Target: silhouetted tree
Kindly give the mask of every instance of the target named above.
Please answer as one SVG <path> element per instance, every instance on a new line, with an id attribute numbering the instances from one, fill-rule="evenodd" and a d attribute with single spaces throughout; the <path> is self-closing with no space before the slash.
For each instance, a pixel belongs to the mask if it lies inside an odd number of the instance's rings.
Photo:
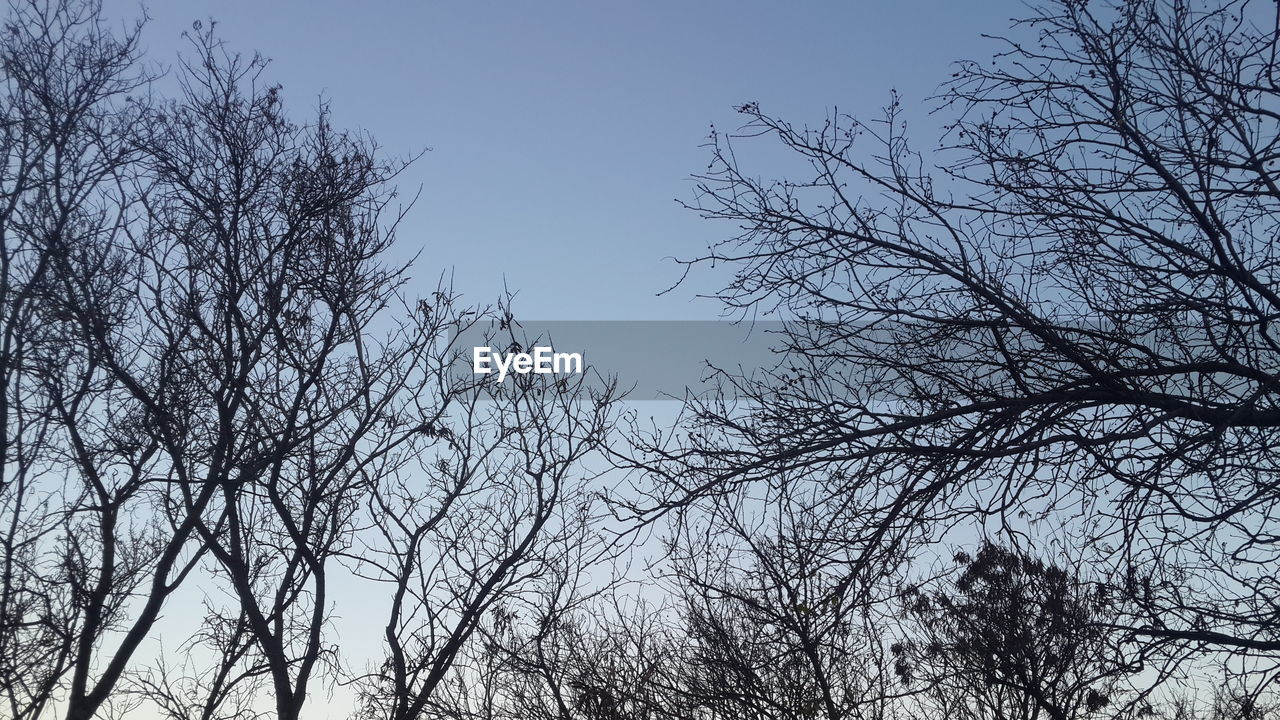
<path id="1" fill-rule="evenodd" d="M 473 645 L 465 663 L 470 671 L 434 697 L 424 717 L 458 720 L 497 718 L 504 720 L 657 720 L 693 717 L 694 710 L 683 702 L 671 680 L 679 671 L 678 634 L 667 614 L 613 595 L 611 603 L 593 592 L 589 598 L 542 606 L 555 609 L 528 617 L 508 611 L 495 614 L 483 629 L 484 641 Z"/>
<path id="2" fill-rule="evenodd" d="M 671 572 L 683 637 L 679 665 L 673 670 L 673 691 L 708 717 L 848 720 L 883 717 L 896 690 L 881 645 L 884 618 L 866 594 L 841 590 L 848 564 L 845 527 L 818 474 L 807 481 L 779 482 L 762 494 L 735 492 L 698 505 L 697 513 L 685 516 L 670 542 Z"/>
<path id="3" fill-rule="evenodd" d="M 404 720 L 436 716 L 452 703 L 470 706 L 471 692 L 449 698 L 445 685 L 450 682 L 486 687 L 500 679 L 483 646 L 494 634 L 484 628 L 507 625 L 520 608 L 529 615 L 559 615 L 586 568 L 609 557 L 591 521 L 599 515 L 592 463 L 605 468 L 600 453 L 610 435 L 616 391 L 609 383 L 597 390 L 585 374 L 573 378 L 529 375 L 511 377 L 499 387 L 487 375 L 474 382 L 456 381 L 427 426 L 438 440 L 435 447 L 402 454 L 395 461 L 413 468 L 407 472 L 386 472 L 366 500 L 374 527 L 365 536 L 358 572 L 387 586 L 391 601 L 382 631 L 387 657 L 362 683 L 363 711 L 370 717 Z M 428 365 L 443 370 L 453 365 L 455 349 L 449 348 L 445 356 Z M 477 661 L 489 668 L 475 673 Z"/>
<path id="4" fill-rule="evenodd" d="M 206 28 L 195 29 L 195 54 L 178 72 L 183 96 L 153 112 L 144 138 L 147 187 L 139 189 L 142 212 L 127 250 L 138 262 L 136 294 L 144 315 L 131 338 L 101 337 L 102 345 L 114 349 L 124 340 L 159 348 L 152 367 L 128 368 L 133 384 L 150 398 L 156 392 L 141 371 L 172 381 L 165 395 L 152 401 L 193 436 L 167 455 L 179 478 L 165 504 L 177 521 L 186 516 L 239 607 L 212 622 L 238 622 L 242 632 L 228 648 L 262 665 L 280 718 L 298 717 L 310 680 L 332 651 L 322 634 L 330 608 L 327 579 L 334 557 L 348 548 L 361 496 L 372 484 L 367 468 L 382 454 L 418 434 L 411 426 L 392 427 L 384 420 L 416 391 L 411 378 L 426 337 L 410 325 L 399 337 L 377 338 L 370 326 L 385 308 L 396 305 L 402 270 L 380 264 L 395 234 L 379 215 L 391 197 L 385 184 L 397 170 L 380 164 L 367 142 L 331 129 L 323 109 L 312 126 L 295 126 L 283 113 L 278 88 L 261 84 L 262 61 L 228 54 Z M 192 492 L 180 476 L 203 477 L 217 488 L 208 499 Z"/>
<path id="5" fill-rule="evenodd" d="M 991 62 L 963 62 L 943 95 L 942 110 L 955 113 L 943 148 L 925 158 L 905 140 L 899 99 L 877 123 L 834 114 L 815 128 L 794 126 L 751 103 L 740 108 L 749 121 L 740 134 L 712 136 L 714 156 L 692 207 L 741 230 L 698 259 L 735 272 L 719 297 L 731 309 L 792 319 L 777 369 L 753 377 L 723 376 L 740 401 L 693 400 L 688 409 L 691 432 L 678 448 L 652 442 L 647 507 L 650 515 L 690 509 L 698 498 L 824 472 L 855 523 L 848 578 L 892 572 L 952 528 L 989 524 L 999 531 L 1057 533 L 1125 595 L 1117 618 L 1152 661 L 1188 666 L 1233 656 L 1232 666 L 1265 686 L 1280 658 L 1277 524 L 1280 496 L 1275 437 L 1280 420 L 1276 219 L 1280 203 L 1276 13 L 1271 5 L 1147 0 L 1113 3 L 1045 2 Z M 752 146 L 770 139 L 782 145 L 806 170 L 794 179 L 764 180 L 746 164 Z"/>
<path id="6" fill-rule="evenodd" d="M 1114 609 L 1109 589 L 1103 585 L 1087 585 L 1064 570 L 1024 553 L 985 543 L 973 555 L 958 553 L 955 560 L 962 570 L 952 583 L 932 592 L 909 586 L 903 596 L 907 614 L 918 628 L 916 637 L 894 647 L 896 672 L 909 682 L 929 687 L 925 695 L 949 717 L 1069 720 L 1078 718 L 1130 716 L 1139 698 L 1125 687 L 1126 676 L 1139 672 L 1141 665 L 1127 665 L 1109 626 Z"/>
<path id="7" fill-rule="evenodd" d="M 818 496 L 798 492 L 794 484 L 762 499 L 741 495 L 702 505 L 669 537 L 665 559 L 650 571 L 659 574 L 667 604 L 656 606 L 642 602 L 659 588 L 640 589 L 638 598 L 586 604 L 498 636 L 487 648 L 491 662 L 479 676 L 497 681 L 496 702 L 445 717 L 536 717 L 593 720 L 657 720 L 661 718 L 835 720 L 889 717 L 898 695 L 907 695 L 893 675 L 884 640 L 888 615 L 856 593 L 833 595 L 832 590 L 842 581 L 844 528 L 814 510 Z"/>
<path id="8" fill-rule="evenodd" d="M 487 401 L 451 373 L 462 352 L 446 342 L 471 324 L 503 316 L 461 307 L 448 287 L 419 302 L 404 295 L 408 264 L 389 258 L 401 216 L 392 182 L 407 162 L 387 160 L 368 136 L 333 129 L 323 104 L 309 124 L 290 120 L 278 87 L 263 81 L 264 60 L 230 53 L 202 23 L 191 32 L 192 51 L 174 71 L 175 95 L 163 100 L 138 68 L 136 29 L 118 40 L 106 31 L 96 1 L 13 3 L 0 42 L 3 77 L 0 184 L 3 458 L 0 464 L 0 686 L 7 716 L 26 719 L 60 714 L 71 720 L 126 713 L 146 702 L 172 718 L 299 718 L 318 679 L 352 679 L 331 636 L 334 577 L 364 573 L 393 609 L 385 628 L 394 682 L 390 717 L 416 717 L 480 620 L 500 603 L 518 597 L 581 537 L 591 476 L 579 466 L 604 441 L 613 395 L 555 381 L 509 384 Z M 141 654 L 179 588 L 194 582 L 204 597 L 203 618 L 155 659 Z"/>
<path id="9" fill-rule="evenodd" d="M 128 97 L 148 80 L 136 66 L 137 28 L 117 37 L 105 29 L 95 3 L 12 2 L 0 38 L 0 415 L 0 691 L 4 716 L 21 719 L 45 716 L 56 699 L 65 698 L 70 717 L 87 717 L 105 700 L 175 584 L 193 562 L 183 554 L 190 525 L 171 535 L 139 516 L 155 498 L 158 441 L 152 417 L 111 372 L 112 357 L 90 338 L 95 329 L 119 322 L 130 300 L 119 288 L 130 281 L 129 268 L 112 246 L 120 241 L 127 200 L 119 185 L 129 181 L 138 150 L 129 131 L 140 115 Z"/>

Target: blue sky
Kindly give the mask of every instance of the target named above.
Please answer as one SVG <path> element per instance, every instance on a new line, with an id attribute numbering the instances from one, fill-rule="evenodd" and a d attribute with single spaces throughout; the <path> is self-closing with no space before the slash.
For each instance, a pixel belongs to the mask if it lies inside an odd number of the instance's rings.
<path id="1" fill-rule="evenodd" d="M 407 195 L 421 185 L 424 194 L 401 230 L 400 252 L 423 251 L 414 272 L 420 291 L 428 292 L 441 272 L 454 272 L 455 287 L 472 303 L 492 302 L 506 284 L 519 292 L 517 311 L 528 320 L 714 319 L 719 308 L 693 295 L 714 289 L 716 277 L 698 276 L 669 296 L 655 297 L 681 274 L 669 257 L 688 257 L 733 229 L 701 220 L 673 200 L 692 197 L 689 175 L 705 167 L 710 155 L 701 147 L 712 124 L 725 131 L 740 124 L 731 107 L 749 100 L 796 123 L 819 122 L 832 107 L 861 116 L 876 114 L 893 87 L 901 93 L 922 147 L 932 143 L 936 121 L 924 116 L 925 100 L 948 75 L 953 59 L 988 56 L 996 45 L 979 34 L 1001 32 L 1023 9 L 1022 3 L 864 0 L 841 3 L 691 2 L 440 2 L 404 3 L 201 1 L 152 5 L 144 41 L 153 59 L 168 61 L 184 44 L 179 35 L 193 20 L 214 18 L 230 47 L 271 57 L 269 79 L 283 84 L 287 105 L 300 120 L 322 95 L 329 100 L 338 126 L 364 128 L 392 155 L 432 148 L 402 179 Z M 108 13 L 123 18 L 138 13 L 137 3 L 112 0 Z"/>

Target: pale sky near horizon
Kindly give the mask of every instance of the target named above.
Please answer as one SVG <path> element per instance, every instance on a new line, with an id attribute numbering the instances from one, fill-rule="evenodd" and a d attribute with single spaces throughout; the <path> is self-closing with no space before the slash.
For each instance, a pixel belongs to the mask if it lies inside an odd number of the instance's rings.
<path id="1" fill-rule="evenodd" d="M 894 88 L 900 93 L 920 146 L 932 145 L 938 119 L 926 116 L 927 99 L 951 73 L 954 59 L 988 57 L 997 45 L 979 35 L 1005 33 L 1009 18 L 1026 14 L 1022 2 L 862 1 L 787 4 L 745 1 L 611 3 L 579 1 L 445 3 L 199 1 L 150 5 L 144 44 L 152 60 L 170 65 L 192 20 L 213 18 L 230 49 L 271 57 L 267 80 L 281 83 L 292 117 L 303 120 L 322 95 L 330 102 L 336 126 L 366 129 L 393 156 L 431 148 L 403 177 L 400 187 L 409 196 L 421 185 L 423 195 L 401 229 L 399 252 L 423 251 L 413 273 L 424 294 L 442 273 L 453 272 L 455 286 L 471 303 L 492 303 L 505 285 L 518 292 L 518 310 L 524 318 L 548 320 L 713 319 L 719 307 L 694 295 L 711 291 L 722 276 L 696 277 L 669 295 L 655 296 L 681 276 L 671 257 L 691 257 L 733 228 L 701 220 L 674 200 L 692 198 L 691 174 L 704 168 L 710 156 L 702 145 L 712 125 L 730 131 L 741 123 L 732 108 L 750 100 L 796 123 L 819 123 L 832 108 L 864 117 L 877 115 Z M 139 14 L 135 0 L 110 0 L 107 15 L 123 19 Z"/>

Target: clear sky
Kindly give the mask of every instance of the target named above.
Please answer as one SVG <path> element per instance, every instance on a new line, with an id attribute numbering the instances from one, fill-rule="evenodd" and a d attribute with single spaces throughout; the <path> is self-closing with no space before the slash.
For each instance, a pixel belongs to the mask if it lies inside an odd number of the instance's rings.
<path id="1" fill-rule="evenodd" d="M 1002 32 L 1024 9 L 1020 2 L 935 0 L 768 3 L 755 0 L 603 2 L 545 0 L 510 2 L 280 2 L 199 0 L 151 5 L 145 43 L 153 59 L 170 61 L 192 20 L 214 18 L 230 47 L 271 57 L 269 78 L 284 85 L 286 104 L 300 120 L 322 94 L 332 103 L 335 125 L 368 129 L 391 154 L 433 148 L 404 177 L 404 191 L 424 190 L 402 231 L 401 251 L 424 250 L 415 272 L 425 293 L 442 271 L 455 271 L 455 287 L 471 302 L 491 302 L 506 284 L 519 291 L 518 312 L 527 319 L 593 320 L 716 318 L 717 306 L 691 297 L 711 289 L 712 278 L 697 279 L 670 296 L 654 297 L 680 275 L 670 256 L 688 257 L 732 229 L 703 221 L 673 201 L 691 197 L 690 174 L 704 168 L 710 156 L 701 145 L 712 124 L 725 131 L 739 126 L 733 106 L 750 100 L 794 122 L 819 122 L 832 107 L 861 116 L 878 113 L 892 87 L 898 89 L 924 147 L 932 141 L 935 122 L 923 114 L 925 100 L 950 73 L 953 59 L 988 56 L 996 45 L 979 34 Z M 139 12 L 133 0 L 109 0 L 108 12 L 123 18 Z"/>

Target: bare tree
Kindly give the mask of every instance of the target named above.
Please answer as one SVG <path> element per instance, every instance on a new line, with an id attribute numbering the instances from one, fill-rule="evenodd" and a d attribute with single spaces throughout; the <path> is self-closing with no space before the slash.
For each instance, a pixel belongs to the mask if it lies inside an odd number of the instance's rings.
<path id="1" fill-rule="evenodd" d="M 180 69 L 183 97 L 159 109 L 151 119 L 144 212 L 129 250 L 140 261 L 137 294 L 146 317 L 139 333 L 164 350 L 153 360 L 175 377 L 169 394 L 157 402 L 187 428 L 215 441 L 169 454 L 175 472 L 203 478 L 216 489 L 208 498 L 179 481 L 166 507 L 176 526 L 187 517 L 234 600 L 234 610 L 214 622 L 237 624 L 254 648 L 243 660 L 264 664 L 279 718 L 298 717 L 309 682 L 331 651 L 322 634 L 331 609 L 326 578 L 333 558 L 350 547 L 356 510 L 373 481 L 369 471 L 388 450 L 421 434 L 416 425 L 386 421 L 415 396 L 414 368 L 435 328 L 411 321 L 399 333 L 380 340 L 371 326 L 385 309 L 398 306 L 402 269 L 380 263 L 395 234 L 381 212 L 394 195 L 386 186 L 398 168 L 383 165 L 367 141 L 331 129 L 323 108 L 312 126 L 296 126 L 283 115 L 278 88 L 261 84 L 262 60 L 229 54 L 206 28 L 196 28 L 194 57 Z"/>
<path id="2" fill-rule="evenodd" d="M 125 301 L 115 287 L 128 273 L 110 244 L 120 236 L 129 201 L 121 186 L 129 177 L 137 149 L 129 130 L 141 111 L 128 97 L 148 80 L 136 67 L 137 27 L 115 37 L 105 27 L 95 2 L 13 2 L 0 39 L 0 158 L 0 325 L 0 443 L 4 443 L 0 472 L 0 689 L 9 718 L 36 718 L 48 713 L 55 698 L 65 694 L 70 717 L 87 717 L 109 692 L 184 565 L 182 537 L 165 543 L 137 515 L 148 505 L 157 445 L 139 429 L 142 412 L 105 367 L 110 361 L 88 338 L 90 325 L 114 322 Z M 139 613 L 128 612 L 134 600 L 143 606 Z"/>
<path id="3" fill-rule="evenodd" d="M 299 718 L 318 679 L 347 679 L 347 662 L 331 639 L 333 575 L 364 571 L 391 607 L 386 634 L 394 680 L 390 716 L 417 717 L 479 624 L 501 603 L 513 603 L 571 557 L 589 522 L 593 471 L 582 465 L 605 439 L 614 395 L 560 382 L 509 383 L 485 403 L 453 374 L 460 352 L 445 341 L 490 314 L 462 309 L 448 287 L 419 302 L 404 293 L 408 264 L 388 259 L 402 215 L 392 181 L 408 161 L 388 161 L 368 136 L 334 130 L 322 105 L 308 125 L 289 120 L 278 87 L 262 80 L 266 61 L 229 52 L 208 25 L 194 25 L 191 54 L 176 67 L 173 99 L 151 98 L 135 52 L 136 29 L 118 41 L 105 31 L 98 3 L 70 1 L 13 5 L 1 42 L 6 98 L 3 110 L 3 375 L 3 586 L 0 591 L 0 674 L 7 714 L 16 718 L 116 716 L 148 703 L 173 719 Z M 175 593 L 195 578 L 204 597 L 204 616 L 159 658 L 142 653 Z"/>
<path id="4" fill-rule="evenodd" d="M 455 676 L 433 698 L 425 717 L 458 720 L 485 718 L 544 720 L 656 720 L 694 717 L 698 709 L 681 698 L 674 680 L 680 673 L 683 641 L 677 619 L 663 609 L 653 607 L 616 583 L 591 589 L 579 583 L 554 582 L 543 586 L 542 597 L 516 611 L 503 608 L 489 616 L 476 631 L 481 640 L 468 646 L 465 658 L 459 661 L 469 672 Z"/>
<path id="5" fill-rule="evenodd" d="M 670 543 L 670 559 L 682 633 L 685 637 L 671 692 L 711 717 L 849 720 L 884 717 L 900 691 L 884 656 L 885 613 L 868 594 L 839 590 L 847 568 L 846 529 L 817 477 L 719 495 L 683 516 Z"/>
<path id="6" fill-rule="evenodd" d="M 659 576 L 623 595 L 620 587 L 608 596 L 613 602 L 595 602 L 497 634 L 488 645 L 483 678 L 497 682 L 496 702 L 446 717 L 532 717 L 595 720 L 656 720 L 661 718 L 852 719 L 890 717 L 896 701 L 915 692 L 898 682 L 888 658 L 887 625 L 895 608 L 868 603 L 864 596 L 853 592 L 832 596 L 832 589 L 842 581 L 844 530 L 825 514 L 815 514 L 814 496 L 795 485 L 781 485 L 765 499 L 742 493 L 701 504 L 674 529 L 660 563 L 645 569 Z"/>
<path id="7" fill-rule="evenodd" d="M 230 619 L 221 607 L 211 607 L 208 603 L 201 627 L 181 644 L 176 657 L 162 651 L 150 666 L 131 674 L 117 696 L 134 698 L 139 705 L 145 703 L 154 711 L 172 720 L 256 720 L 270 716 L 260 699 L 270 693 L 267 677 L 271 670 L 256 652 L 245 613 Z"/>
<path id="8" fill-rule="evenodd" d="M 778 313 L 795 324 L 780 339 L 780 365 L 764 379 L 726 376 L 742 403 L 694 402 L 687 413 L 696 431 L 677 449 L 654 443 L 648 462 L 651 513 L 690 508 L 697 498 L 824 472 L 857 522 L 848 579 L 892 571 L 950 531 L 964 526 L 1063 538 L 1126 595 L 1125 612 L 1115 619 L 1155 661 L 1184 667 L 1227 660 L 1260 687 L 1275 680 L 1280 654 L 1280 598 L 1275 537 L 1280 501 L 1274 438 L 1278 419 L 1276 319 L 1277 99 L 1277 17 L 1271 5 L 1144 0 L 1122 3 L 1048 2 L 1015 30 L 993 62 L 962 63 L 942 98 L 942 110 L 956 113 L 936 162 L 910 150 L 897 98 L 881 122 L 862 122 L 836 113 L 814 128 L 794 126 L 751 103 L 740 108 L 749 122 L 739 134 L 713 136 L 714 159 L 692 207 L 742 229 L 699 260 L 734 270 L 720 300 L 742 313 Z M 768 138 L 793 153 L 806 175 L 769 181 L 739 163 Z"/>
<path id="9" fill-rule="evenodd" d="M 484 624 L 523 611 L 531 615 L 560 613 L 590 565 L 607 561 L 608 548 L 593 531 L 599 488 L 594 480 L 608 467 L 601 454 L 615 415 L 616 389 L 609 383 L 595 390 L 585 374 L 571 378 L 527 375 L 510 377 L 501 385 L 488 378 L 453 382 L 428 426 L 440 443 L 407 459 L 413 471 L 385 474 L 367 501 L 377 531 L 361 555 L 361 573 L 388 586 L 392 597 L 383 634 L 387 655 L 379 668 L 362 682 L 365 711 L 373 716 L 409 720 L 442 711 L 449 703 L 434 698 L 448 680 L 481 685 L 492 679 L 473 674 L 475 658 L 483 658 Z M 527 348 L 505 309 L 498 316 L 512 341 Z M 443 369 L 457 366 L 456 348 L 445 348 L 449 356 L 430 366 Z"/>
<path id="10" fill-rule="evenodd" d="M 955 558 L 960 571 L 951 584 L 928 592 L 912 586 L 903 594 L 906 611 L 918 629 L 915 637 L 894 647 L 896 671 L 908 681 L 929 686 L 925 696 L 949 717 L 1051 719 L 1102 717 L 1128 717 L 1144 707 L 1141 695 L 1130 690 L 1125 681 L 1143 667 L 1125 662 L 1120 640 L 1108 628 L 1114 602 L 1112 590 L 1104 585 L 1084 583 L 1065 570 L 1024 553 L 985 542 L 973 555 L 961 551 Z"/>
<path id="11" fill-rule="evenodd" d="M 545 604 L 533 614 L 503 610 L 492 614 L 476 632 L 483 639 L 467 647 L 466 656 L 457 663 L 468 670 L 440 686 L 423 717 L 459 720 L 486 718 L 545 720 L 652 720 L 690 717 L 688 708 L 672 692 L 668 680 L 679 662 L 669 618 L 623 596 L 591 594 L 591 603 L 584 596 L 569 604 Z"/>

